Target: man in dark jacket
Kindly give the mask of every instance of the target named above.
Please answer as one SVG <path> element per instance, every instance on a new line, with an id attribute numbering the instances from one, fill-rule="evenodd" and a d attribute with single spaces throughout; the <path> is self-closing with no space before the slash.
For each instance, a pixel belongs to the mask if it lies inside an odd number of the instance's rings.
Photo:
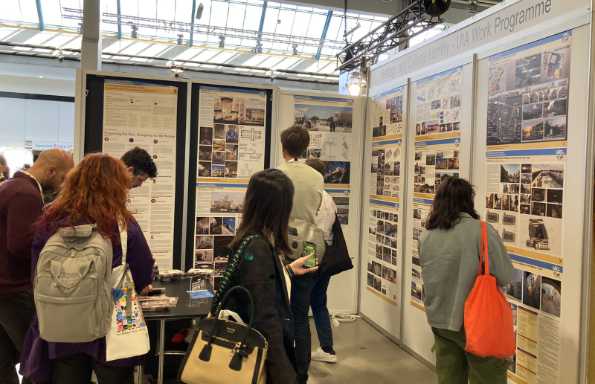
<path id="1" fill-rule="evenodd" d="M 12 384 L 19 384 L 15 368 L 25 335 L 29 327 L 34 311 L 31 276 L 31 247 L 35 223 L 41 215 L 44 203 L 43 196 L 45 192 L 58 190 L 66 174 L 74 165 L 71 155 L 59 149 L 53 149 L 41 153 L 34 165 L 26 171 L 16 172 L 13 178 L 0 184 L 0 382 Z"/>

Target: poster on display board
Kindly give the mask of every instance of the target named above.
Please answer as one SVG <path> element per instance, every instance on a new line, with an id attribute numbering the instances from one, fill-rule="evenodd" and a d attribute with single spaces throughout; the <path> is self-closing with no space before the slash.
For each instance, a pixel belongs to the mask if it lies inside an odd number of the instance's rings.
<path id="1" fill-rule="evenodd" d="M 567 145 L 570 65 L 572 32 L 564 32 L 490 57 L 488 83 L 486 191 L 485 201 L 486 219 L 500 234 L 512 258 L 514 267 L 513 281 L 503 288 L 513 308 L 517 345 L 515 358 L 509 369 L 509 381 L 516 383 L 558 383 L 560 371 L 562 295 L 565 263 L 563 229 Z"/>
<path id="2" fill-rule="evenodd" d="M 173 266 L 173 254 L 176 183 L 176 144 L 178 91 L 177 87 L 130 82 L 106 81 L 104 85 L 102 151 L 118 158 L 133 147 L 139 147 L 151 154 L 158 170 L 156 179 L 146 181 L 142 186 L 131 190 L 129 196 L 128 206 L 143 231 L 158 266 L 162 270 L 170 270 Z"/>
<path id="3" fill-rule="evenodd" d="M 423 302 L 424 294 L 418 250 L 419 242 L 422 234 L 425 230 L 426 220 L 430 212 L 433 199 L 439 185 L 444 177 L 459 177 L 460 171 L 460 155 L 463 85 L 463 66 L 451 69 L 416 81 L 414 85 L 413 105 L 415 134 L 413 169 L 409 182 L 413 189 L 412 208 L 412 228 L 410 232 L 412 239 L 410 252 L 412 258 L 410 304 L 415 308 L 424 310 Z"/>
<path id="4" fill-rule="evenodd" d="M 258 90 L 247 90 L 223 87 L 200 87 L 198 102 L 198 131 L 194 252 L 193 268 L 213 270 L 212 281 L 214 289 L 218 288 L 221 276 L 227 266 L 228 248 L 240 224 L 243 203 L 249 179 L 255 173 L 265 168 L 266 154 L 267 92 Z"/>
<path id="5" fill-rule="evenodd" d="M 351 188 L 351 153 L 353 145 L 352 129 L 353 125 L 353 100 L 349 99 L 295 95 L 294 100 L 294 124 L 302 127 L 308 130 L 310 137 L 310 144 L 304 157 L 321 159 L 325 165 L 324 181 L 326 190 L 333 198 L 337 207 L 337 212 L 340 222 L 345 225 L 349 224 L 349 203 Z"/>
<path id="6" fill-rule="evenodd" d="M 374 98 L 369 107 L 370 119 L 372 123 L 371 132 L 371 157 L 369 173 L 368 198 L 368 215 L 367 289 L 385 299 L 392 304 L 399 305 L 401 300 L 400 288 L 401 284 L 400 278 L 401 274 L 400 252 L 401 232 L 400 216 L 402 144 L 402 137 L 406 121 L 406 86 L 400 86 Z"/>

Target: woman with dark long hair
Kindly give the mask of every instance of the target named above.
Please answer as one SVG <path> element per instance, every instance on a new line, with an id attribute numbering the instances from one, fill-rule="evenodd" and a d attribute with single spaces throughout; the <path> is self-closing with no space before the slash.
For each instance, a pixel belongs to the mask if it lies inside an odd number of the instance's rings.
<path id="1" fill-rule="evenodd" d="M 294 356 L 292 330 L 293 326 L 290 307 L 291 277 L 312 272 L 317 268 L 303 268 L 308 256 L 297 260 L 286 266 L 282 262 L 282 255 L 291 253 L 288 241 L 288 223 L 293 201 L 294 189 L 292 182 L 283 172 L 275 169 L 267 169 L 253 175 L 249 183 L 243 207 L 242 222 L 231 245 L 232 251 L 236 251 L 248 236 L 252 236 L 241 255 L 241 259 L 235 270 L 227 270 L 214 304 L 215 309 L 219 300 L 229 288 L 239 285 L 248 289 L 254 299 L 255 307 L 254 327 L 265 336 L 269 344 L 267 359 L 265 363 L 268 383 L 275 384 L 295 384 L 297 378 L 293 362 Z M 240 315 L 246 321 L 249 317 L 247 299 L 241 296 L 231 298 L 229 307 Z"/>
<path id="2" fill-rule="evenodd" d="M 149 287 L 153 277 L 152 273 L 154 261 L 150 250 L 140 227 L 126 207 L 128 192 L 131 180 L 123 162 L 105 154 L 92 154 L 86 156 L 66 177 L 63 188 L 53 203 L 49 205 L 38 223 L 32 249 L 32 270 L 35 271 L 40 254 L 46 243 L 59 229 L 86 224 L 94 224 L 99 234 L 111 241 L 113 252 L 112 268 L 118 266 L 122 263 L 122 250 L 118 220 L 126 223 L 127 241 L 127 261 L 138 293 Z M 96 373 L 99 384 L 124 384 L 132 382 L 134 365 L 138 363 L 138 359 L 130 359 L 118 360 L 106 363 L 106 352 L 105 337 L 87 343 L 47 343 L 40 337 L 37 321 L 34 321 L 28 335 L 23 352 L 22 373 L 36 382 L 49 382 L 59 384 L 90 383 L 92 371 Z"/>
<path id="3" fill-rule="evenodd" d="M 452 177 L 446 177 L 438 188 L 426 226 L 427 231 L 422 235 L 419 249 L 424 287 L 424 302 L 428 321 L 434 332 L 437 373 L 440 384 L 451 384 L 484 383 L 505 384 L 508 361 L 494 358 L 482 358 L 465 352 L 464 311 L 464 304 L 473 286 L 479 268 L 481 235 L 480 218 L 474 207 L 474 191 L 472 185 L 464 179 Z M 499 285 L 504 286 L 511 280 L 513 268 L 510 258 L 500 237 L 494 228 L 488 224 L 488 240 L 490 273 L 495 276 Z"/>

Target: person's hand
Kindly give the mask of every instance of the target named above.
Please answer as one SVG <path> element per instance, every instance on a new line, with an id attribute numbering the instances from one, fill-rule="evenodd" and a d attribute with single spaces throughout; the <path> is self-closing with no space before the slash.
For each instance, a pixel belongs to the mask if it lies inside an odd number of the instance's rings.
<path id="1" fill-rule="evenodd" d="M 149 294 L 153 289 L 152 285 L 150 284 L 149 284 L 142 290 L 140 294 L 143 296 L 145 296 Z"/>
<path id="2" fill-rule="evenodd" d="M 295 260 L 289 264 L 289 268 L 291 269 L 295 276 L 299 276 L 314 272 L 318 270 L 318 266 L 312 268 L 308 268 L 304 267 L 304 265 L 312 255 L 307 255 Z"/>

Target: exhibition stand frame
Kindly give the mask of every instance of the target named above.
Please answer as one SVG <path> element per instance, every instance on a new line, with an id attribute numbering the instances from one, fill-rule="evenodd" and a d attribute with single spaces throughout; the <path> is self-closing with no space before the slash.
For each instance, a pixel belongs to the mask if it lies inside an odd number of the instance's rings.
<path id="1" fill-rule="evenodd" d="M 77 73 L 75 155 L 79 161 L 85 153 L 102 150 L 117 155 L 135 143 L 154 143 L 160 169 L 172 170 L 160 178 L 147 189 L 131 193 L 131 203 L 140 213 L 141 225 L 150 238 L 153 228 L 151 219 L 173 224 L 173 233 L 157 233 L 168 225 L 156 225 L 151 247 L 163 267 L 211 267 L 217 276 L 225 266 L 220 248 L 232 237 L 240 221 L 241 201 L 250 175 L 259 170 L 280 165 L 282 157 L 279 136 L 282 130 L 296 123 L 310 128 L 312 140 L 307 154 L 324 160 L 326 189 L 336 200 L 355 270 L 334 278 L 328 293 L 332 313 L 359 313 L 378 329 L 427 364 L 433 364 L 433 336 L 425 315 L 418 247 L 438 184 L 445 175 L 468 178 L 475 186 L 477 211 L 502 235 L 515 267 L 513 283 L 504 288 L 514 312 L 518 349 L 508 375 L 510 383 L 587 383 L 590 310 L 593 174 L 593 32 L 590 0 L 521 0 L 502 3 L 413 48 L 398 53 L 371 68 L 367 97 L 348 97 L 333 93 L 279 88 L 274 86 L 148 77 L 118 73 L 83 71 Z M 172 143 L 169 160 L 161 144 Z M 169 216 L 164 196 L 171 198 Z M 155 121 L 147 133 L 143 124 Z M 160 137 L 161 127 L 171 133 Z"/>

